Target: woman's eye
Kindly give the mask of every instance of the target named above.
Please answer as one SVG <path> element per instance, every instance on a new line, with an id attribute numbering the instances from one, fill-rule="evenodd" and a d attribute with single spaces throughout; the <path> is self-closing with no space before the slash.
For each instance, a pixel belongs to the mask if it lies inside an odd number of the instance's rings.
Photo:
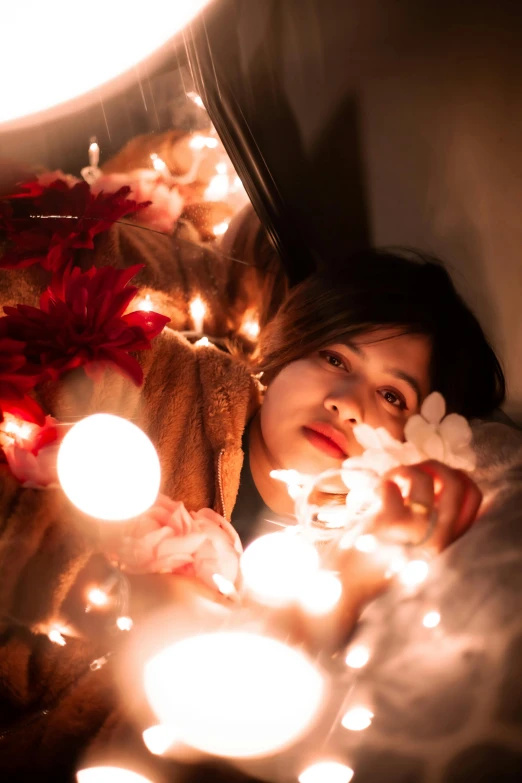
<path id="1" fill-rule="evenodd" d="M 320 356 L 331 366 L 337 368 L 346 368 L 344 363 L 342 359 L 338 356 L 327 351 L 321 351 Z"/>
<path id="2" fill-rule="evenodd" d="M 402 410 L 406 410 L 407 408 L 405 400 L 400 396 L 394 392 L 388 390 L 384 390 L 380 392 L 387 403 Z"/>

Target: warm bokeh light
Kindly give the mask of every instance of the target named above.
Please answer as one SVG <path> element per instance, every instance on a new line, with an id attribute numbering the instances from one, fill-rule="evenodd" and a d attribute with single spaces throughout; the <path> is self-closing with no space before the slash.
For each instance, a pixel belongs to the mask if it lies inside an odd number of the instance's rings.
<path id="1" fill-rule="evenodd" d="M 369 709 L 360 706 L 358 707 L 354 707 L 348 710 L 343 717 L 341 723 L 343 727 L 351 731 L 362 731 L 370 726 L 374 715 Z"/>
<path id="2" fill-rule="evenodd" d="M 225 220 L 213 226 L 212 229 L 214 236 L 221 236 L 225 234 L 228 229 L 229 225 L 229 221 Z"/>
<path id="3" fill-rule="evenodd" d="M 132 630 L 133 622 L 131 618 L 127 616 L 121 616 L 117 618 L 116 623 L 117 627 L 122 631 L 128 631 Z"/>
<path id="4" fill-rule="evenodd" d="M 241 327 L 241 331 L 251 340 L 253 341 L 257 339 L 259 335 L 260 331 L 260 327 L 259 322 L 256 318 L 251 318 L 249 317 L 244 320 Z"/>
<path id="5" fill-rule="evenodd" d="M 0 49 L 0 71 L 10 77 L 3 80 L 0 108 L 0 123 L 19 118 L 50 108 L 93 90 L 123 73 L 128 72 L 163 46 L 207 5 L 210 0 L 177 0 L 166 5 L 163 0 L 148 0 L 145 13 L 129 13 L 129 4 L 123 0 L 90 0 L 87 7 L 69 0 L 46 0 L 46 2 L 31 2 L 29 15 L 27 3 L 7 3 L 2 6 L 2 45 Z M 95 56 L 84 57 L 78 44 L 78 31 L 84 29 L 87 36 L 94 24 L 95 30 Z M 38 67 L 13 69 L 12 65 L 18 58 L 21 51 L 30 52 L 32 63 L 38 63 Z M 59 46 L 49 46 L 49 36 L 43 31 L 51 31 Z M 125 34 L 121 35 L 122 19 L 125 19 Z M 92 99 L 100 100 L 99 92 Z"/>
<path id="6" fill-rule="evenodd" d="M 217 173 L 210 181 L 210 182 L 204 193 L 205 201 L 225 201 L 229 191 L 229 176 L 225 173 Z"/>
<path id="7" fill-rule="evenodd" d="M 348 666 L 355 669 L 362 668 L 367 664 L 370 658 L 370 648 L 363 644 L 352 645 L 348 652 L 345 661 Z"/>
<path id="8" fill-rule="evenodd" d="M 153 311 L 153 304 L 150 295 L 146 294 L 144 298 L 139 299 L 137 303 L 138 310 L 149 312 Z"/>
<path id="9" fill-rule="evenodd" d="M 375 536 L 371 534 L 365 534 L 358 537 L 354 545 L 357 550 L 364 553 L 373 553 L 377 550 L 378 544 L 377 540 Z"/>
<path id="10" fill-rule="evenodd" d="M 237 631 L 223 631 L 190 637 L 176 643 L 149 660 L 145 667 L 145 691 L 150 704 L 160 722 L 177 728 L 179 741 L 202 751 L 219 756 L 242 758 L 260 757 L 280 750 L 297 740 L 309 726 L 323 703 L 325 685 L 322 674 L 301 652 L 267 636 Z"/>
<path id="11" fill-rule="evenodd" d="M 59 628 L 53 628 L 48 632 L 48 637 L 50 641 L 59 645 L 60 646 L 66 646 L 66 641 L 63 636 Z"/>
<path id="12" fill-rule="evenodd" d="M 195 103 L 199 108 L 204 109 L 204 104 L 199 94 L 193 91 L 190 91 L 186 93 L 187 97 Z"/>
<path id="13" fill-rule="evenodd" d="M 65 436 L 58 452 L 57 465 L 59 480 L 64 491 L 73 504 L 86 514 L 106 521 L 122 521 L 141 514 L 153 504 L 159 492 L 161 474 L 159 460 L 153 445 L 144 432 L 128 420 L 109 414 L 95 414 L 76 423 Z"/>
<path id="14" fill-rule="evenodd" d="M 203 336 L 194 343 L 195 346 L 206 347 L 210 346 L 211 345 L 211 341 L 205 336 Z"/>
<path id="15" fill-rule="evenodd" d="M 319 555 L 314 546 L 293 530 L 264 535 L 254 540 L 246 549 L 241 558 L 241 569 L 244 587 L 260 602 L 273 606 L 280 606 L 298 599 L 305 590 L 308 582 L 319 568 Z"/>
<path id="16" fill-rule="evenodd" d="M 142 735 L 144 743 L 149 751 L 155 755 L 162 755 L 174 745 L 178 738 L 178 733 L 173 727 L 164 724 L 160 724 L 151 727 L 145 730 Z"/>
<path id="17" fill-rule="evenodd" d="M 159 173 L 169 173 L 167 166 L 163 159 L 159 157 L 156 153 L 151 153 L 150 157 L 153 168 Z"/>
<path id="18" fill-rule="evenodd" d="M 204 136 L 200 134 L 196 134 L 192 136 L 189 142 L 189 147 L 194 150 L 199 151 L 205 148 L 212 149 L 216 148 L 218 145 L 218 141 L 216 138 L 209 136 Z"/>
<path id="19" fill-rule="evenodd" d="M 229 580 L 220 574 L 216 573 L 212 575 L 212 579 L 217 588 L 222 595 L 229 597 L 236 595 L 237 591 L 233 583 Z"/>
<path id="20" fill-rule="evenodd" d="M 78 783 L 151 783 L 150 779 L 124 768 L 108 766 L 98 766 L 81 770 L 76 773 Z"/>
<path id="21" fill-rule="evenodd" d="M 101 607 L 104 606 L 108 603 L 108 597 L 107 593 L 99 588 L 93 588 L 88 591 L 87 598 L 89 603 L 95 606 Z"/>
<path id="22" fill-rule="evenodd" d="M 305 769 L 298 777 L 299 783 L 348 783 L 352 778 L 354 773 L 352 769 L 346 765 L 333 761 L 323 761 L 314 764 Z"/>
<path id="23" fill-rule="evenodd" d="M 0 429 L 5 433 L 19 440 L 27 440 L 31 438 L 34 432 L 38 430 L 38 426 L 29 422 L 27 422 L 9 413 L 4 413 L 3 419 L 0 425 Z"/>
<path id="24" fill-rule="evenodd" d="M 195 332 L 203 332 L 204 320 L 207 309 L 205 304 L 200 296 L 196 296 L 191 302 L 189 306 L 190 313 L 193 321 Z"/>
<path id="25" fill-rule="evenodd" d="M 426 579 L 429 571 L 429 566 L 427 562 L 423 560 L 412 560 L 404 566 L 400 572 L 399 577 L 400 582 L 405 586 L 412 587 L 419 585 Z"/>
<path id="26" fill-rule="evenodd" d="M 422 622 L 423 626 L 427 628 L 434 628 L 439 625 L 441 618 L 441 614 L 437 611 L 430 611 L 424 615 Z"/>
<path id="27" fill-rule="evenodd" d="M 325 570 L 319 570 L 308 580 L 301 593 L 299 598 L 300 604 L 305 611 L 313 615 L 321 615 L 326 614 L 332 610 L 338 603 L 342 593 L 342 585 L 339 578 L 332 572 Z"/>

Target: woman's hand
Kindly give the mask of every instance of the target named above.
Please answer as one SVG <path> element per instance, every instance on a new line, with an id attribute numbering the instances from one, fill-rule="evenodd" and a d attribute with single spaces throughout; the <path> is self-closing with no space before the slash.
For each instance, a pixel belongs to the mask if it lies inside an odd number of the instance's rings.
<path id="1" fill-rule="evenodd" d="M 380 490 L 381 506 L 369 531 L 383 544 L 421 545 L 418 549 L 431 556 L 440 553 L 465 532 L 475 520 L 482 501 L 482 494 L 474 482 L 464 473 L 436 461 L 428 461 L 412 466 L 403 466 L 392 470 L 383 477 Z M 329 615 L 319 618 L 311 618 L 300 612 L 293 619 L 295 637 L 315 651 L 323 649 L 336 650 L 345 643 L 364 606 L 390 586 L 390 563 L 384 545 L 375 552 L 365 553 L 353 548 L 345 551 L 339 551 L 337 561 L 333 566 L 338 571 L 343 587 L 342 596 L 337 606 Z"/>

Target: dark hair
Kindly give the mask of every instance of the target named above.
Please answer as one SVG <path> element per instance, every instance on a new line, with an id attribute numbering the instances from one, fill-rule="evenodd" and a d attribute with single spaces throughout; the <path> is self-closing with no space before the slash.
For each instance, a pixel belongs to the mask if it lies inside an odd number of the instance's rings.
<path id="1" fill-rule="evenodd" d="M 262 333 L 258 352 L 257 367 L 270 380 L 287 364 L 333 342 L 385 327 L 397 328 L 402 333 L 424 334 L 430 338 L 432 346 L 431 369 L 431 389 L 440 391 L 446 399 L 448 412 L 457 412 L 469 418 L 487 416 L 505 400 L 505 380 L 500 364 L 477 319 L 457 292 L 448 273 L 439 261 L 419 253 L 408 251 L 371 250 L 362 252 L 349 259 L 342 271 L 316 273 L 293 289 L 274 319 Z"/>

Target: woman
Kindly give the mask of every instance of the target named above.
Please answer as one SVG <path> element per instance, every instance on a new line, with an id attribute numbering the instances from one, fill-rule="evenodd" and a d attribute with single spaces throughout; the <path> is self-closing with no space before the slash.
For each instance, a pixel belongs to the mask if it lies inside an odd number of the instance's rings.
<path id="1" fill-rule="evenodd" d="M 278 515 L 292 512 L 286 491 L 269 476 L 272 468 L 294 468 L 309 473 L 340 466 L 345 457 L 361 451 L 351 430 L 358 421 L 385 427 L 395 437 L 402 437 L 405 423 L 433 388 L 445 395 L 449 410 L 471 417 L 489 415 L 504 399 L 504 381 L 500 367 L 475 318 L 457 295 L 446 272 L 437 263 L 373 251 L 350 260 L 347 270 L 331 278 L 315 276 L 294 290 L 262 338 L 255 371 L 261 371 L 267 387 L 262 405 L 251 368 L 211 346 L 193 346 L 168 329 L 154 341 L 152 350 L 143 354 L 144 387 L 138 390 L 116 373 L 106 372 L 104 382 L 91 387 L 78 379 L 50 392 L 47 409 L 60 420 L 101 410 L 133 418 L 153 438 L 162 466 L 162 493 L 194 511 L 209 507 L 236 525 L 245 541 L 252 536 L 253 508 L 266 506 Z M 34 640 L 40 638 L 13 631 L 2 649 L 3 662 L 0 691 L 7 715 L 23 716 L 22 726 L 10 735 L 9 751 L 0 746 L 0 758 L 14 781 L 23 767 L 28 749 L 35 748 L 40 770 L 51 770 L 58 780 L 77 764 L 78 754 L 95 735 L 99 748 L 108 745 L 116 727 L 117 704 L 112 688 L 115 655 L 101 671 L 84 673 L 93 656 L 92 643 L 67 645 L 63 650 Z M 22 489 L 6 476 L 2 480 L 3 537 L 12 545 L 1 552 L 10 577 L 2 595 L 3 613 L 27 618 L 30 626 L 45 629 L 60 611 L 80 628 L 86 619 L 81 600 L 93 569 L 101 572 L 94 545 L 76 531 L 74 514 L 59 489 L 40 493 Z M 411 482 L 410 496 L 404 501 L 395 481 L 384 481 L 380 524 L 426 527 L 426 510 L 435 505 L 438 512 L 437 550 L 444 548 L 473 522 L 480 504 L 480 493 L 469 477 L 435 462 L 400 470 Z M 382 575 L 369 570 L 363 557 L 350 555 L 340 564 L 346 589 L 338 620 L 338 640 L 351 628 L 364 602 L 382 589 Z M 132 579 L 135 618 L 169 594 L 184 580 L 160 574 Z M 48 688 L 35 687 L 34 670 L 54 671 Z M 184 583 L 184 599 L 200 592 L 195 579 Z M 51 704 L 52 708 L 35 720 L 30 719 L 35 710 Z M 25 540 L 18 545 L 20 529 Z"/>

